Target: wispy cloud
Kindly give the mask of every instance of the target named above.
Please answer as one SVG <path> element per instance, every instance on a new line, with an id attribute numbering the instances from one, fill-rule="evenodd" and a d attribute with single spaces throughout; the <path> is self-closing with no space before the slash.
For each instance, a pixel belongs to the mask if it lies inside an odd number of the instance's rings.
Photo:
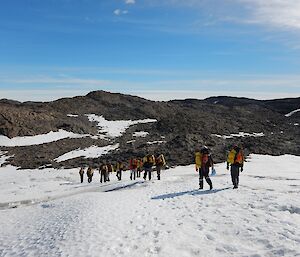
<path id="1" fill-rule="evenodd" d="M 249 16 L 245 21 L 252 23 L 262 24 L 283 29 L 290 29 L 294 30 L 295 29 L 300 30 L 300 0 L 267 0 L 269 1 L 263 0 L 237 0 L 237 2 L 244 5 L 248 8 L 249 12 Z"/>
<path id="2" fill-rule="evenodd" d="M 128 4 L 135 4 L 137 2 L 134 0 L 125 0 L 125 3 Z"/>
<path id="3" fill-rule="evenodd" d="M 224 0 L 213 0 L 209 1 L 205 0 L 187 0 L 183 1 L 179 0 L 166 0 L 160 2 L 163 4 L 167 4 L 173 7 L 178 7 L 197 8 L 198 10 L 208 12 L 217 20 L 224 20 L 252 24 L 258 24 L 284 30 L 300 30 L 300 0 Z"/>
<path id="4" fill-rule="evenodd" d="M 128 14 L 128 10 L 116 9 L 116 11 L 115 9 L 113 13 L 117 16 Z"/>

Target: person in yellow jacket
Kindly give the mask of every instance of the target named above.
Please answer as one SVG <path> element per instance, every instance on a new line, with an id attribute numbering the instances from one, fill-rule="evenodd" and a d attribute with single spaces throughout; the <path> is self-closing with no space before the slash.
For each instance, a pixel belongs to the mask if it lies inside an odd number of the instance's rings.
<path id="1" fill-rule="evenodd" d="M 122 176 L 122 171 L 124 171 L 125 167 L 125 165 L 120 161 L 118 161 L 116 167 L 116 175 L 119 181 L 121 180 Z"/>
<path id="2" fill-rule="evenodd" d="M 243 171 L 244 160 L 244 156 L 243 149 L 237 145 L 234 145 L 234 146 L 229 153 L 227 159 L 227 170 L 229 170 L 229 165 L 230 167 L 231 177 L 233 185 L 234 186 L 233 189 L 237 189 L 239 184 L 239 173 Z"/>
<path id="3" fill-rule="evenodd" d="M 143 167 L 145 171 L 143 177 L 145 181 L 147 177 L 147 173 L 148 175 L 149 180 L 151 180 L 152 167 L 155 165 L 155 157 L 153 155 L 150 154 L 146 155 L 143 159 Z"/>
<path id="4" fill-rule="evenodd" d="M 163 154 L 159 154 L 156 159 L 156 166 L 155 164 L 157 173 L 157 179 L 160 180 L 161 169 L 166 165 L 166 162 Z"/>
<path id="5" fill-rule="evenodd" d="M 196 170 L 199 174 L 199 189 L 203 189 L 203 176 L 210 187 L 210 189 L 211 191 L 213 187 L 212 182 L 209 176 L 209 170 L 211 166 L 213 168 L 214 163 L 208 148 L 205 145 L 200 151 L 196 151 L 195 154 L 195 162 Z"/>
<path id="6" fill-rule="evenodd" d="M 139 178 L 141 175 L 142 170 L 143 166 L 143 162 L 141 158 L 138 158 L 137 161 L 137 177 Z"/>
<path id="7" fill-rule="evenodd" d="M 92 178 L 94 173 L 93 168 L 90 166 L 89 166 L 87 171 L 88 183 L 91 183 L 92 182 Z"/>
<path id="8" fill-rule="evenodd" d="M 108 168 L 105 162 L 103 162 L 100 166 L 99 170 L 100 178 L 100 183 L 105 182 L 103 183 L 107 182 L 107 178 Z"/>

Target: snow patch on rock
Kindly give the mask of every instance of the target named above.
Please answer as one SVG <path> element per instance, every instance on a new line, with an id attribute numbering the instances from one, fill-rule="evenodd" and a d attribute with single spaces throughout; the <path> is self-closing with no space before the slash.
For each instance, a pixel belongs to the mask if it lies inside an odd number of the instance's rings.
<path id="1" fill-rule="evenodd" d="M 149 136 L 149 132 L 141 131 L 137 131 L 139 132 L 134 132 L 133 135 L 133 137 L 146 137 L 148 134 Z"/>
<path id="2" fill-rule="evenodd" d="M 0 146 L 10 147 L 23 146 L 38 145 L 46 143 L 54 142 L 62 139 L 69 138 L 82 138 L 90 136 L 91 135 L 85 134 L 78 134 L 60 129 L 60 130 L 55 132 L 51 131 L 49 133 L 40 135 L 30 136 L 19 137 L 9 138 L 3 135 L 0 135 Z"/>
<path id="3" fill-rule="evenodd" d="M 167 142 L 165 141 L 152 141 L 150 142 L 151 141 L 147 142 L 148 145 L 157 144 L 162 144 Z"/>
<path id="4" fill-rule="evenodd" d="M 78 115 L 76 114 L 67 114 L 68 117 L 78 117 Z"/>
<path id="5" fill-rule="evenodd" d="M 67 160 L 72 159 L 79 157 L 83 157 L 87 159 L 90 158 L 98 158 L 104 155 L 105 155 L 111 151 L 116 150 L 119 148 L 119 144 L 114 144 L 116 145 L 110 145 L 102 147 L 96 146 L 92 146 L 84 149 L 80 149 L 74 150 L 63 155 L 55 159 L 56 162 L 62 162 Z"/>
<path id="6" fill-rule="evenodd" d="M 213 136 L 224 139 L 230 139 L 236 137 L 261 137 L 265 136 L 265 134 L 261 132 L 262 133 L 252 133 L 240 132 L 237 134 L 224 135 L 212 134 L 212 136 Z"/>
<path id="7" fill-rule="evenodd" d="M 300 112 L 300 109 L 297 109 L 287 114 L 285 114 L 285 117 L 290 117 L 294 114 L 298 112 Z"/>
<path id="8" fill-rule="evenodd" d="M 157 122 L 157 120 L 155 119 L 132 120 L 121 120 L 111 121 L 107 120 L 102 116 L 98 116 L 94 114 L 88 114 L 85 116 L 87 116 L 90 122 L 95 122 L 99 123 L 97 125 L 99 129 L 98 133 L 99 133 L 100 138 L 114 138 L 122 136 L 129 127 L 133 125 L 140 124 Z"/>

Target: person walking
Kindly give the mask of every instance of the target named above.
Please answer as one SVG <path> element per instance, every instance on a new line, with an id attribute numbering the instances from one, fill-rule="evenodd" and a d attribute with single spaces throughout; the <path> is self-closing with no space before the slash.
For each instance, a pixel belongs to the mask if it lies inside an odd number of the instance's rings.
<path id="1" fill-rule="evenodd" d="M 230 166 L 231 178 L 233 185 L 234 186 L 233 189 L 237 189 L 239 185 L 239 176 L 240 172 L 243 172 L 244 158 L 244 156 L 243 149 L 237 145 L 234 145 L 234 146 L 232 149 L 229 153 L 227 159 L 227 170 L 229 170 L 229 166 Z"/>
<path id="2" fill-rule="evenodd" d="M 80 171 L 79 171 L 81 183 L 83 183 L 84 173 L 84 169 L 83 165 L 80 169 Z"/>
<path id="3" fill-rule="evenodd" d="M 129 162 L 129 167 L 131 172 L 130 175 L 130 179 L 133 180 L 131 179 L 135 180 L 136 179 L 137 167 L 137 159 L 135 158 L 131 158 Z"/>
<path id="4" fill-rule="evenodd" d="M 155 165 L 155 159 L 153 155 L 148 154 L 148 155 L 145 156 L 143 160 L 143 165 L 145 172 L 144 171 L 144 175 L 143 177 L 145 181 L 147 177 L 147 173 L 148 175 L 149 180 L 151 180 L 152 167 Z"/>
<path id="5" fill-rule="evenodd" d="M 212 182 L 210 178 L 209 177 L 209 170 L 211 166 L 213 168 L 214 163 L 208 148 L 205 145 L 200 151 L 196 151 L 195 154 L 195 158 L 196 170 L 199 174 L 199 189 L 203 189 L 203 176 L 210 187 L 210 190 L 214 189 L 213 188 Z"/>
<path id="6" fill-rule="evenodd" d="M 107 180 L 108 167 L 107 166 L 105 163 L 102 163 L 100 166 L 99 170 L 100 176 L 100 183 L 104 182 L 104 184 Z"/>
<path id="7" fill-rule="evenodd" d="M 92 179 L 94 172 L 91 166 L 89 166 L 87 171 L 88 183 L 91 183 L 92 181 Z"/>
<path id="8" fill-rule="evenodd" d="M 141 158 L 138 158 L 137 161 L 137 177 L 139 178 L 141 175 L 143 164 L 143 162 Z"/>
<path id="9" fill-rule="evenodd" d="M 116 167 L 116 175 L 119 181 L 121 180 L 122 176 L 122 171 L 124 171 L 124 164 L 120 161 L 118 161 Z"/>
<path id="10" fill-rule="evenodd" d="M 163 154 L 161 154 L 157 156 L 155 163 L 156 163 L 157 179 L 160 180 L 161 169 L 166 165 L 166 162 Z"/>
<path id="11" fill-rule="evenodd" d="M 107 168 L 107 181 L 110 181 L 110 173 L 114 172 L 114 168 L 112 164 L 109 162 L 108 161 Z"/>

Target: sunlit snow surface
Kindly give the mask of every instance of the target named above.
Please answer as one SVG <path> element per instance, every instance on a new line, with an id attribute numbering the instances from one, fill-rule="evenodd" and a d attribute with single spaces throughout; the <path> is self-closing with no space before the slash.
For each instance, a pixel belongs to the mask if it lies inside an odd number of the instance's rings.
<path id="1" fill-rule="evenodd" d="M 287 155 L 277 157 L 271 156 L 251 155 L 240 178 L 240 186 L 238 190 L 233 190 L 225 163 L 216 165 L 217 175 L 212 178 L 214 189 L 210 192 L 206 183 L 204 190 L 198 190 L 198 178 L 193 165 L 171 169 L 162 172 L 162 180 L 157 181 L 153 172 L 154 181 L 146 181 L 140 179 L 130 182 L 128 171 L 123 174 L 124 179 L 119 183 L 113 173 L 109 183 L 104 185 L 99 183 L 99 175 L 96 171 L 92 182 L 90 185 L 85 180 L 83 184 L 79 183 L 79 169 L 67 170 L 18 170 L 10 166 L 0 168 L 0 208 L 0 256 L 103 256 L 107 257 L 128 256 L 132 257 L 149 256 L 181 257 L 186 256 L 217 256 L 226 257 L 249 256 L 253 257 L 278 256 L 300 256 L 300 250 L 300 157 Z"/>
<path id="2" fill-rule="evenodd" d="M 157 120 L 153 119 L 133 120 L 135 121 L 129 120 L 121 120 L 111 121 L 107 120 L 102 116 L 98 116 L 94 114 L 87 114 L 89 121 L 98 123 L 97 125 L 99 128 L 99 134 L 101 138 L 114 138 L 122 136 L 122 135 L 130 126 L 138 124 L 149 123 L 157 122 Z"/>

